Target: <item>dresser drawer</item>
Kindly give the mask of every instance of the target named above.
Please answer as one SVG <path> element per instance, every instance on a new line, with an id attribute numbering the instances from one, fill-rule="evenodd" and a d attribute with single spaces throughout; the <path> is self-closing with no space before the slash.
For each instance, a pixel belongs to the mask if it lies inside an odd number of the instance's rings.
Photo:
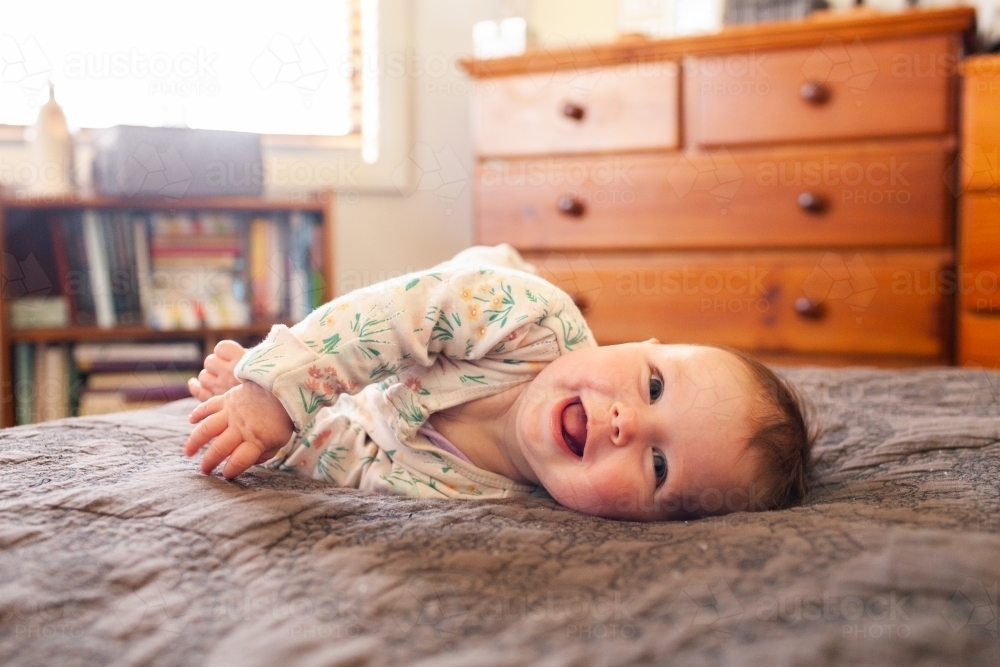
<path id="1" fill-rule="evenodd" d="M 958 39 L 952 36 L 933 36 L 886 40 L 844 40 L 830 36 L 819 47 L 761 51 L 710 57 L 692 57 L 685 61 L 685 94 L 689 143 L 708 146 L 749 143 L 946 133 L 952 130 L 954 115 L 951 88 L 959 51 Z"/>
<path id="2" fill-rule="evenodd" d="M 959 287 L 962 308 L 971 311 L 1000 313 L 1000 198 L 982 193 L 967 193 L 962 200 L 962 225 L 959 237 L 960 258 Z"/>
<path id="3" fill-rule="evenodd" d="M 971 59 L 967 68 L 963 89 L 963 109 L 962 134 L 964 143 L 962 157 L 961 184 L 964 189 L 976 191 L 991 191 L 995 194 L 1000 183 L 1000 161 L 997 156 L 1000 145 L 1000 58 L 993 56 Z"/>
<path id="4" fill-rule="evenodd" d="M 766 151 L 713 151 L 697 154 L 660 154 L 528 160 L 489 160 L 477 166 L 477 202 L 478 242 L 488 244 L 507 242 L 524 249 L 579 248 L 583 249 L 834 246 L 879 245 L 946 245 L 950 238 L 950 195 L 942 175 L 952 160 L 950 149 L 944 143 L 925 141 Z"/>
<path id="5" fill-rule="evenodd" d="M 914 278 L 934 281 L 951 259 L 947 250 L 887 252 L 699 253 L 527 253 L 526 258 L 538 267 L 540 274 L 573 294 L 601 345 L 658 337 L 663 342 L 704 343 L 775 352 L 884 354 L 939 357 L 946 353 L 946 301 L 937 290 L 916 290 Z"/>
<path id="6" fill-rule="evenodd" d="M 997 369 L 1000 364 L 1000 316 L 992 315 L 979 315 L 967 313 L 961 313 L 958 322 L 958 349 L 957 362 L 962 365 L 979 365 L 993 369 Z"/>
<path id="7" fill-rule="evenodd" d="M 480 83 L 472 100 L 472 130 L 476 152 L 480 155 L 524 155 L 661 148 L 677 147 L 679 133 L 678 66 L 675 62 L 663 61 L 636 65 L 580 70 L 570 66 L 553 71 L 489 79 Z"/>

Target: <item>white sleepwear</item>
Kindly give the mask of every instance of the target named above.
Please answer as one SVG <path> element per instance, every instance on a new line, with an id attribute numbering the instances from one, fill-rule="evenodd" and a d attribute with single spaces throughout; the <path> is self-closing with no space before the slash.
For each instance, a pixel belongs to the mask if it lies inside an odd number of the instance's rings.
<path id="1" fill-rule="evenodd" d="M 472 248 L 433 268 L 357 290 L 324 305 L 292 328 L 276 324 L 263 342 L 248 352 L 236 367 L 236 377 L 255 382 L 272 392 L 283 404 L 294 423 L 296 434 L 267 466 L 309 476 L 342 486 L 418 497 L 491 498 L 528 494 L 536 489 L 474 466 L 436 432 L 430 432 L 429 415 L 530 381 L 548 363 L 568 351 L 596 345 L 582 315 L 567 294 L 542 278 L 508 245 Z"/>

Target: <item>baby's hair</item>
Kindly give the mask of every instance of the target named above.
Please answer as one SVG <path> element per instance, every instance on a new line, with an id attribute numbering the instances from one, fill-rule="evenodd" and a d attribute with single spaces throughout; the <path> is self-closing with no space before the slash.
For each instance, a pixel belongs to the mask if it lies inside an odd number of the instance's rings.
<path id="1" fill-rule="evenodd" d="M 805 414 L 809 413 L 808 406 L 799 393 L 790 383 L 761 362 L 738 350 L 723 347 L 743 362 L 758 393 L 750 416 L 753 433 L 750 438 L 748 450 L 754 454 L 760 466 L 759 484 L 764 488 L 764 494 L 755 494 L 758 501 L 752 509 L 782 509 L 801 504 L 808 490 L 808 470 L 810 463 L 810 453 L 816 433 L 807 424 Z"/>

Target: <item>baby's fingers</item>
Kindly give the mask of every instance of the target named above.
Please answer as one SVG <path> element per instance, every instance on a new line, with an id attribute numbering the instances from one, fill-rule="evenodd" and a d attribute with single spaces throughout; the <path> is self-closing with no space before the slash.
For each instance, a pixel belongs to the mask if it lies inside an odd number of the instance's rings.
<path id="1" fill-rule="evenodd" d="M 210 390 L 206 388 L 195 378 L 189 378 L 187 385 L 191 395 L 201 401 L 205 401 L 215 395 Z"/>
<path id="2" fill-rule="evenodd" d="M 223 398 L 220 394 L 206 400 L 193 409 L 189 416 L 189 423 L 198 423 L 208 416 L 216 413 L 223 407 Z"/>
<path id="3" fill-rule="evenodd" d="M 246 350 L 237 342 L 230 340 L 222 340 L 214 347 L 214 354 L 224 361 L 231 361 L 240 359 Z"/>
<path id="4" fill-rule="evenodd" d="M 190 434 L 183 447 L 183 451 L 186 456 L 192 456 L 200 450 L 207 443 L 224 432 L 228 425 L 228 417 L 225 412 L 221 412 L 210 415 L 199 424 Z"/>
<path id="5" fill-rule="evenodd" d="M 232 452 L 222 471 L 223 476 L 227 479 L 233 479 L 246 470 L 257 463 L 263 455 L 260 447 L 247 442 L 242 442 Z"/>
<path id="6" fill-rule="evenodd" d="M 238 448 L 244 443 L 242 435 L 236 429 L 228 428 L 214 440 L 206 451 L 201 462 L 201 471 L 205 474 L 210 474 L 228 457 Z"/>

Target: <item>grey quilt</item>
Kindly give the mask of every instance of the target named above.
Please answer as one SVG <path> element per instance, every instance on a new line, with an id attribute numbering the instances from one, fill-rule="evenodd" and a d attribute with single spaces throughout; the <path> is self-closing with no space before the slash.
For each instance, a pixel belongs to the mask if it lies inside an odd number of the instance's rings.
<path id="1" fill-rule="evenodd" d="M 815 487 L 804 506 L 791 510 L 658 524 L 615 522 L 578 515 L 545 500 L 442 502 L 371 496 L 257 468 L 233 483 L 198 474 L 195 461 L 180 456 L 191 400 L 144 412 L 68 420 L 0 432 L 0 665 L 643 665 L 1000 665 L 997 597 L 1000 562 L 1000 375 L 983 371 L 947 369 L 901 372 L 799 369 L 788 372 L 810 397 L 826 430 L 816 448 Z"/>

